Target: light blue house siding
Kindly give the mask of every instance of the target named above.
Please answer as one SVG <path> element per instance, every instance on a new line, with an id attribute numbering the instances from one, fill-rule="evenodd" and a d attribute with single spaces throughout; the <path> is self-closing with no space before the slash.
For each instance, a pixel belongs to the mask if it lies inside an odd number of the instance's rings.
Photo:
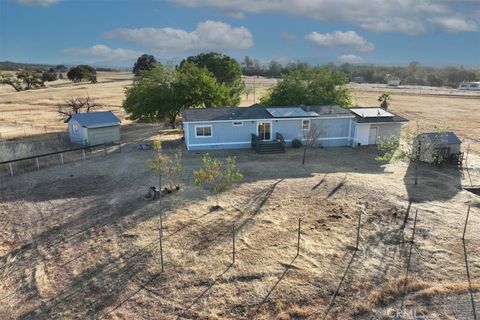
<path id="1" fill-rule="evenodd" d="M 188 150 L 238 149 L 251 147 L 251 134 L 258 135 L 258 122 L 267 122 L 271 123 L 271 139 L 274 140 L 277 132 L 283 136 L 288 145 L 294 139 L 304 140 L 304 136 L 302 126 L 303 120 L 310 120 L 310 126 L 320 126 L 322 133 L 319 143 L 323 146 L 327 147 L 352 146 L 355 138 L 356 127 L 352 116 L 343 116 L 345 117 L 319 118 L 270 119 L 260 120 L 224 120 L 216 121 L 184 122 L 185 141 Z M 204 127 L 211 128 L 211 137 L 196 136 L 197 127 Z"/>

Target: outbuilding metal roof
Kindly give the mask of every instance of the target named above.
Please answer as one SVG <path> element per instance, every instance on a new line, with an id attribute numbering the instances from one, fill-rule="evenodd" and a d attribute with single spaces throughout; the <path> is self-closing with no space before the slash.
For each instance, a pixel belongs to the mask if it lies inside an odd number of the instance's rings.
<path id="1" fill-rule="evenodd" d="M 74 120 L 78 122 L 82 127 L 91 128 L 107 127 L 112 126 L 116 126 L 121 123 L 120 119 L 114 115 L 111 111 L 107 111 L 103 112 L 91 112 L 85 113 L 73 114 L 69 120 Z"/>
<path id="2" fill-rule="evenodd" d="M 462 143 L 460 139 L 452 132 L 431 132 L 427 133 L 424 133 L 417 136 L 427 140 L 436 145 L 455 144 L 460 144 Z"/>

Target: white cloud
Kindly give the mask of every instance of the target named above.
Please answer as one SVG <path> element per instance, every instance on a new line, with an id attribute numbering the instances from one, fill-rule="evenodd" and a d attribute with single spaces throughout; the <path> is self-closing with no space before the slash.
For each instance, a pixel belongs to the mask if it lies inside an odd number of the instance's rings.
<path id="1" fill-rule="evenodd" d="M 341 63 L 345 63 L 356 64 L 365 62 L 365 59 L 359 56 L 351 54 L 345 54 L 347 55 L 342 55 L 338 57 L 337 56 L 337 61 Z"/>
<path id="2" fill-rule="evenodd" d="M 218 9 L 222 12 L 240 12 L 262 14 L 276 13 L 331 22 L 350 23 L 360 26 L 366 30 L 377 32 L 396 32 L 410 34 L 418 34 L 426 32 L 431 27 L 435 27 L 435 18 L 450 16 L 455 16 L 466 21 L 478 19 L 476 15 L 478 8 L 478 0 L 367 0 L 240 0 L 169 0 L 180 5 L 191 7 L 210 7 Z M 470 30 L 472 25 L 467 23 L 467 26 L 447 28 L 445 29 Z M 457 20 L 456 24 L 450 21 L 449 24 L 459 25 Z"/>
<path id="3" fill-rule="evenodd" d="M 313 32 L 305 36 L 305 39 L 309 40 L 316 44 L 318 47 L 331 48 L 335 48 L 344 50 L 363 51 L 370 51 L 374 49 L 374 45 L 368 42 L 362 37 L 358 35 L 355 31 L 335 31 L 331 33 L 322 34 L 317 32 Z"/>
<path id="4" fill-rule="evenodd" d="M 429 20 L 432 24 L 440 30 L 448 32 L 470 32 L 478 30 L 478 26 L 475 22 L 470 20 L 468 21 L 461 18 L 447 17 L 437 18 L 433 18 Z"/>
<path id="5" fill-rule="evenodd" d="M 22 5 L 41 6 L 46 7 L 52 5 L 58 4 L 61 1 L 59 0 L 16 0 L 17 3 Z"/>
<path id="6" fill-rule="evenodd" d="M 253 46 L 253 36 L 247 28 L 243 27 L 233 27 L 226 23 L 208 20 L 204 22 L 200 22 L 195 30 L 190 32 L 182 29 L 164 28 L 144 28 L 130 29 L 124 28 L 118 29 L 105 33 L 106 38 L 119 38 L 129 42 L 142 45 L 161 54 L 173 54 L 206 50 L 216 50 L 223 51 L 248 49 Z"/>
<path id="7" fill-rule="evenodd" d="M 97 44 L 87 48 L 72 48 L 64 49 L 63 52 L 68 55 L 72 56 L 87 57 L 101 58 L 107 60 L 124 60 L 129 59 L 136 58 L 142 54 L 141 52 L 120 48 L 113 49 L 107 46 L 101 44 Z"/>

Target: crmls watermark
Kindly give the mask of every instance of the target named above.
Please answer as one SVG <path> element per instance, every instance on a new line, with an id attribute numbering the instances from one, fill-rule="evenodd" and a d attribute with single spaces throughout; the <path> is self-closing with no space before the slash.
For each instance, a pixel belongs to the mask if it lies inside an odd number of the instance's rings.
<path id="1" fill-rule="evenodd" d="M 387 309 L 387 310 L 386 314 L 389 319 L 410 320 L 428 320 L 428 319 L 427 315 L 423 312 L 424 311 L 418 310 L 414 307 L 409 308 L 398 309 L 392 308 Z"/>

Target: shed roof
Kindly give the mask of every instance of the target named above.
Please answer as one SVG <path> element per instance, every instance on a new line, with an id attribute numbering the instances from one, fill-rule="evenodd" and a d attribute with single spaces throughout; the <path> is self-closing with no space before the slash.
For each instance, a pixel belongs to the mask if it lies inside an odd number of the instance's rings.
<path id="1" fill-rule="evenodd" d="M 336 106 L 305 106 L 291 107 L 277 106 L 267 107 L 259 104 L 255 104 L 248 107 L 225 107 L 213 108 L 191 109 L 185 109 L 181 111 L 184 122 L 211 121 L 268 119 L 281 117 L 282 118 L 294 118 L 317 117 L 329 117 L 350 116 L 351 114 L 349 110 Z"/>
<path id="2" fill-rule="evenodd" d="M 452 132 L 427 132 L 429 133 L 424 133 L 419 135 L 417 138 L 420 137 L 428 139 L 430 142 L 436 145 L 455 144 L 460 144 L 462 143 L 460 139 Z"/>
<path id="3" fill-rule="evenodd" d="M 121 120 L 110 111 L 105 111 L 103 112 L 93 112 L 73 114 L 68 121 L 73 120 L 77 121 L 82 127 L 91 128 L 107 127 L 112 126 L 116 126 L 120 124 Z"/>

